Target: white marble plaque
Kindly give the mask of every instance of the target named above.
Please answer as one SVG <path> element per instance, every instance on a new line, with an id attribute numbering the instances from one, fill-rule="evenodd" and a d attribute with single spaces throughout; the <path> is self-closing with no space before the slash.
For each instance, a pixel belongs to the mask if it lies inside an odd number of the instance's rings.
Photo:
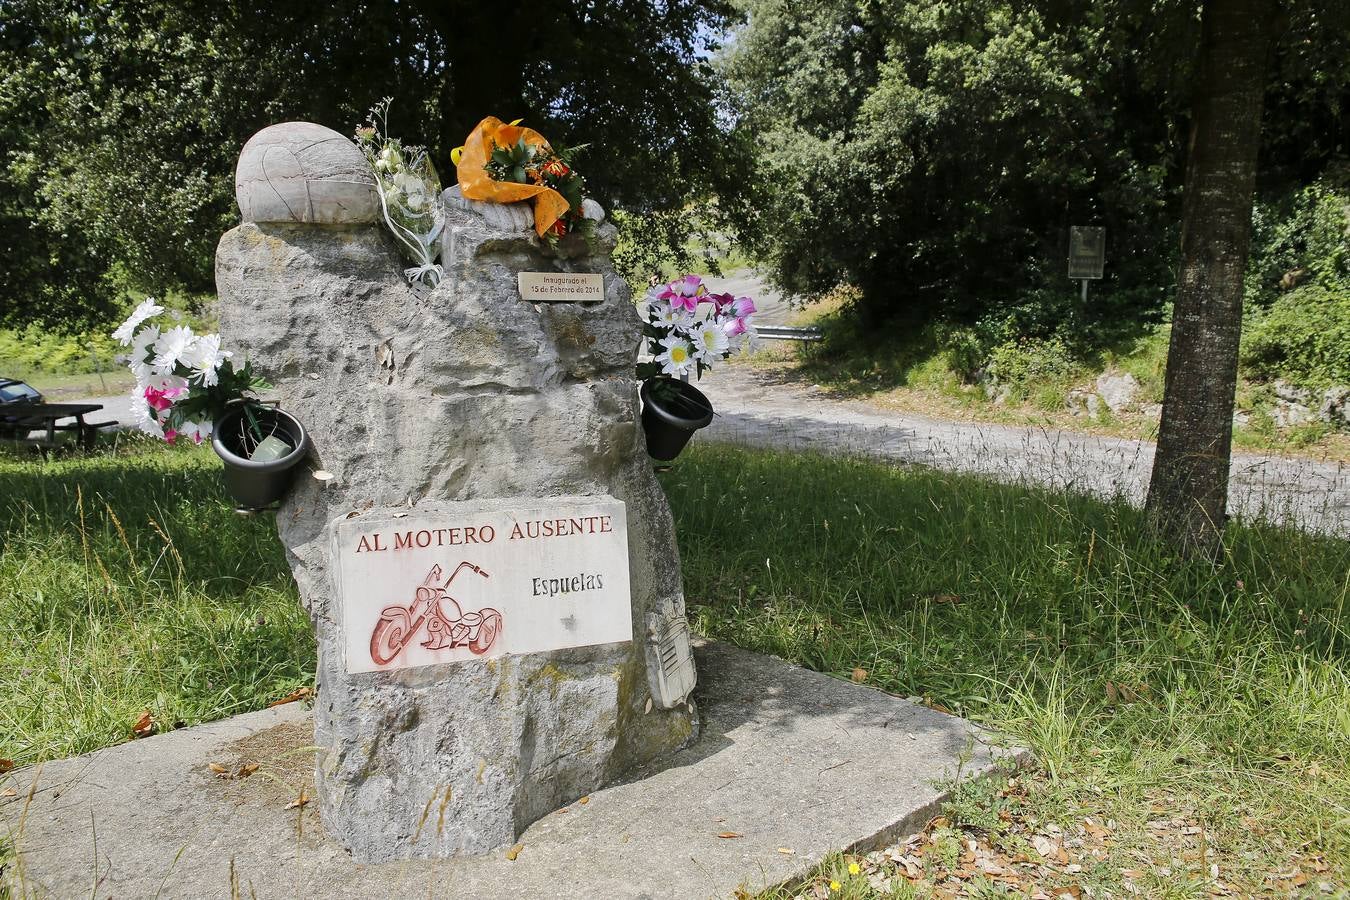
<path id="1" fill-rule="evenodd" d="M 595 273 L 526 272 L 519 272 L 518 285 L 522 299 L 531 302 L 600 302 L 604 300 L 603 275 Z"/>
<path id="2" fill-rule="evenodd" d="M 337 585 L 348 673 L 389 670 L 632 640 L 632 629 L 625 505 L 608 496 L 560 498 L 531 505 L 497 502 L 449 504 L 446 511 L 409 510 L 407 514 L 369 513 L 335 521 L 333 533 Z"/>

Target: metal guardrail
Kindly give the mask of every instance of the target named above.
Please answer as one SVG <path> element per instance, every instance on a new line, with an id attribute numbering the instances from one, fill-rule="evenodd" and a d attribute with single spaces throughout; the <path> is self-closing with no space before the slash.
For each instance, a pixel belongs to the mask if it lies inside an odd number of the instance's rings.
<path id="1" fill-rule="evenodd" d="M 805 341 L 818 341 L 824 338 L 820 328 L 814 326 L 800 327 L 764 325 L 756 327 L 757 336 L 761 339 Z"/>

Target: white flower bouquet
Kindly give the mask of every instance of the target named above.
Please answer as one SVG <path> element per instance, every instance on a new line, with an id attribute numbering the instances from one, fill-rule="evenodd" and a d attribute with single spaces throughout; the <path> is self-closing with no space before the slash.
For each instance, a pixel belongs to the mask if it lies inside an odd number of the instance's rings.
<path id="1" fill-rule="evenodd" d="M 270 386 L 254 374 L 248 363 L 237 369 L 231 361 L 232 353 L 222 349 L 219 334 L 196 334 L 189 326 L 179 325 L 163 329 L 149 321 L 163 313 L 165 308 L 148 298 L 113 333 L 113 337 L 128 349 L 127 364 L 137 381 L 132 396 L 132 409 L 140 430 L 173 443 L 180 435 L 198 443 L 211 436 L 213 424 L 235 401 L 256 402 L 256 393 Z M 253 442 L 255 446 L 268 439 L 254 424 Z"/>
<path id="2" fill-rule="evenodd" d="M 699 276 L 686 275 L 667 284 L 655 286 L 649 289 L 641 308 L 652 360 L 638 365 L 637 376 L 644 381 L 663 376 L 679 378 L 693 372 L 699 377 L 717 363 L 755 342 L 753 319 L 756 308 L 752 298 L 710 293 Z"/>
<path id="3" fill-rule="evenodd" d="M 695 432 L 711 423 L 714 412 L 709 399 L 686 380 L 692 370 L 698 378 L 714 365 L 756 342 L 753 318 L 756 308 L 751 297 L 736 297 L 728 293 L 711 294 L 698 276 L 686 275 L 667 284 L 651 287 L 642 303 L 643 329 L 653 359 L 637 365 L 637 376 L 641 380 L 642 422 L 648 453 L 660 462 L 674 460 Z"/>
<path id="4" fill-rule="evenodd" d="M 403 253 L 414 264 L 403 271 L 410 283 L 419 282 L 433 288 L 443 277 L 442 267 L 434 261 L 439 254 L 439 237 L 444 224 L 444 214 L 440 202 L 441 184 L 438 174 L 425 149 L 406 145 L 387 135 L 387 118 L 390 101 L 387 97 L 371 110 L 365 125 L 356 129 L 356 142 L 374 169 L 385 224 L 396 239 Z"/>

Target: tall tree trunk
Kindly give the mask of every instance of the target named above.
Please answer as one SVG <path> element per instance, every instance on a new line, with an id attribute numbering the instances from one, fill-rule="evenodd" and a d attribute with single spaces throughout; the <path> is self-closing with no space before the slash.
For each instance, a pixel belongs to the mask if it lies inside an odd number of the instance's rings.
<path id="1" fill-rule="evenodd" d="M 1250 238 L 1252 200 L 1260 138 L 1263 97 L 1275 7 L 1273 0 L 1204 0 L 1202 32 L 1184 191 L 1180 273 L 1167 366 L 1161 424 L 1146 508 L 1152 520 L 1185 556 L 1214 556 L 1219 552 L 1226 513 L 1244 278 Z"/>

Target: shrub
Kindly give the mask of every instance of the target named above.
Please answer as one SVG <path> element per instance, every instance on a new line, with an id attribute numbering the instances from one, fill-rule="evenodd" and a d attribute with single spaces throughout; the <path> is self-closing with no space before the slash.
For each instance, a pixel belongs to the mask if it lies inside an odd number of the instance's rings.
<path id="1" fill-rule="evenodd" d="M 1328 176 L 1302 188 L 1257 204 L 1253 212 L 1252 249 L 1247 271 L 1246 300 L 1255 308 L 1268 307 L 1280 302 L 1280 289 L 1311 282 L 1327 288 L 1345 290 L 1350 283 L 1350 202 L 1350 187 L 1342 185 L 1336 177 Z"/>
<path id="2" fill-rule="evenodd" d="M 1334 384 L 1350 384 L 1350 282 L 1336 289 L 1314 283 L 1301 286 L 1280 296 L 1268 310 L 1254 314 L 1246 325 L 1242 349 L 1242 362 L 1250 375 L 1265 379 L 1284 377 L 1301 386 L 1315 389 Z"/>
<path id="3" fill-rule="evenodd" d="M 1062 339 L 1056 336 L 1047 339 L 1023 338 L 1003 342 L 992 349 L 986 367 L 987 374 L 994 381 L 1011 385 L 1016 389 L 1024 389 L 1031 381 L 1052 378 L 1064 378 L 1074 373 L 1077 365 L 1069 349 Z"/>
<path id="4" fill-rule="evenodd" d="M 111 370 L 116 367 L 114 357 L 120 349 L 107 333 L 98 331 L 72 335 L 58 335 L 44 332 L 33 327 L 22 330 L 0 330 L 0 375 L 7 377 L 25 377 L 33 373 L 60 374 L 80 374 Z"/>

